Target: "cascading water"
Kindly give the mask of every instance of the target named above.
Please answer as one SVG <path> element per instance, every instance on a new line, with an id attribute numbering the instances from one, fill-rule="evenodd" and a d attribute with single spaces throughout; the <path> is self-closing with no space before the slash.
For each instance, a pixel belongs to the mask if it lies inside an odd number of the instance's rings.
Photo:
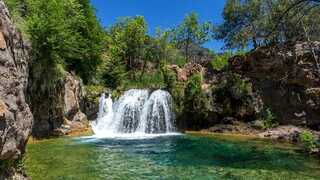
<path id="1" fill-rule="evenodd" d="M 110 94 L 106 99 L 106 94 L 102 94 L 99 105 L 98 119 L 91 124 L 94 133 L 98 136 L 113 136 L 127 134 L 167 134 L 175 131 L 174 120 L 174 115 L 172 112 L 172 97 L 168 92 L 161 90 L 157 90 L 151 93 L 147 90 L 141 90 L 134 89 L 127 91 L 113 104 Z"/>

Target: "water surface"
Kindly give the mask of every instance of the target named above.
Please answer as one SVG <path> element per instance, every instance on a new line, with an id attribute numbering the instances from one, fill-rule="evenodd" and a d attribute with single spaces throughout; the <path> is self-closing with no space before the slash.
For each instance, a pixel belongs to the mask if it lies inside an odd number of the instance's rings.
<path id="1" fill-rule="evenodd" d="M 182 136 L 168 136 L 143 139 L 129 139 L 123 138 L 101 139 L 92 137 L 80 138 L 66 138 L 47 140 L 28 145 L 26 159 L 27 173 L 31 176 L 33 180 L 57 180 L 82 179 L 86 180 L 97 179 L 198 179 L 302 179 L 319 179 L 320 175 L 320 162 L 313 158 L 296 153 L 294 149 L 275 146 L 271 143 L 263 142 L 232 141 L 219 138 L 193 136 L 191 135 L 184 135 Z"/>

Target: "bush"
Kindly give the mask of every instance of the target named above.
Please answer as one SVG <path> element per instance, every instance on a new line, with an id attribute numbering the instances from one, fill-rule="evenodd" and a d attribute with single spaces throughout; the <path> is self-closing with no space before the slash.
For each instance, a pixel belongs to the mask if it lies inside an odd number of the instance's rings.
<path id="1" fill-rule="evenodd" d="M 190 77 L 186 87 L 185 90 L 184 95 L 185 93 L 184 102 L 185 110 L 189 112 L 194 112 L 202 116 L 202 117 L 206 117 L 208 112 L 210 108 L 210 100 L 203 91 L 201 86 L 202 84 L 202 75 L 200 74 L 195 74 Z"/>
<path id="2" fill-rule="evenodd" d="M 305 151 L 310 152 L 311 152 L 316 149 L 317 145 L 317 143 L 316 139 L 313 134 L 309 131 L 303 131 L 299 136 L 299 138 L 301 142 L 302 143 L 305 150 Z"/>
<path id="3" fill-rule="evenodd" d="M 107 90 L 104 86 L 96 85 L 87 85 L 86 87 L 85 85 L 86 97 L 88 101 L 98 103 L 99 101 L 99 97 L 100 99 L 101 94 Z"/>
<path id="4" fill-rule="evenodd" d="M 1 160 L 0 163 L 0 172 L 4 172 L 8 170 L 13 167 L 14 168 L 18 171 L 22 171 L 24 168 L 25 159 L 24 158 L 20 158 L 16 160 Z"/>
<path id="5" fill-rule="evenodd" d="M 247 79 L 243 79 L 241 76 L 236 74 L 231 73 L 227 75 L 226 75 L 224 79 L 217 85 L 216 90 L 217 91 L 219 91 L 221 97 L 226 96 L 230 96 L 235 99 L 240 100 L 244 99 L 246 96 L 250 96 L 252 93 L 252 83 L 250 83 Z"/>
<path id="6" fill-rule="evenodd" d="M 201 74 L 196 74 L 192 75 L 189 79 L 188 82 L 186 89 L 186 94 L 185 92 L 186 98 L 187 98 L 196 96 L 202 93 L 201 85 L 202 83 L 202 78 Z"/>
<path id="7" fill-rule="evenodd" d="M 163 76 L 163 80 L 166 87 L 169 91 L 175 87 L 177 82 L 176 73 L 174 71 L 167 67 L 167 65 L 163 62 L 162 61 L 160 65 L 162 76 Z"/>
<path id="8" fill-rule="evenodd" d="M 165 87 L 165 85 L 163 77 L 159 71 L 149 72 L 144 73 L 142 71 L 136 72 L 136 76 L 141 78 L 135 79 L 125 79 L 123 82 L 122 90 L 123 89 L 125 90 L 134 88 L 139 89 L 149 88 L 154 89 L 160 89 L 164 87 Z M 142 73 L 142 77 L 141 75 Z"/>
<path id="9" fill-rule="evenodd" d="M 222 56 L 219 56 L 217 57 L 213 60 L 210 62 L 210 64 L 212 68 L 213 69 L 219 71 L 220 71 L 227 67 L 228 65 L 228 58 L 226 58 Z"/>
<path id="10" fill-rule="evenodd" d="M 276 122 L 276 118 L 273 114 L 270 109 L 266 109 L 264 113 L 263 114 L 263 119 L 262 117 L 263 123 L 263 128 L 266 129 L 272 128 L 277 126 L 279 125 L 277 121 Z"/>
<path id="11" fill-rule="evenodd" d="M 228 64 L 228 60 L 232 55 L 232 53 L 231 52 L 228 52 L 218 55 L 210 62 L 212 69 L 219 71 L 223 70 L 223 69 L 227 68 Z"/>

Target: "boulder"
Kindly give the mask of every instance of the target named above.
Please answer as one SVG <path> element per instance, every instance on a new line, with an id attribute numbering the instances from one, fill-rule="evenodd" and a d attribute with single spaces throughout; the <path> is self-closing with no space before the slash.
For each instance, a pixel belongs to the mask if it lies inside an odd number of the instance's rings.
<path id="1" fill-rule="evenodd" d="M 214 126 L 209 128 L 210 129 L 202 130 L 202 131 L 206 132 L 221 133 L 234 134 L 251 135 L 255 135 L 259 133 L 259 130 L 256 129 L 251 126 L 250 125 L 250 124 L 242 122 L 235 120 L 234 121 L 233 119 L 232 124 L 218 124 Z"/>
<path id="2" fill-rule="evenodd" d="M 30 47 L 23 39 L 21 34 L 17 29 L 12 22 L 7 8 L 2 0 L 0 0 L 0 163 L 9 161 L 14 167 L 0 167 L 0 179 L 25 179 L 24 173 L 15 168 L 15 162 L 21 158 L 25 151 L 25 146 L 31 132 L 31 128 L 33 117 L 25 98 L 28 79 L 29 64 L 30 62 L 29 51 Z"/>
<path id="3" fill-rule="evenodd" d="M 300 128 L 291 125 L 287 126 L 280 126 L 276 128 L 271 129 L 257 135 L 262 138 L 268 138 L 280 140 L 284 140 L 292 142 L 298 142 L 299 140 L 299 135 L 303 130 Z"/>

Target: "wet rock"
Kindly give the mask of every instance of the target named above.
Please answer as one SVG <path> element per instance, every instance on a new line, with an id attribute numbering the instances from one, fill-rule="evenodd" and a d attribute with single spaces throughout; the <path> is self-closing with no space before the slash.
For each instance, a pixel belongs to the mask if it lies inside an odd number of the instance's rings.
<path id="1" fill-rule="evenodd" d="M 0 0 L 0 161 L 10 161 L 14 162 L 22 157 L 25 151 L 25 146 L 31 131 L 31 126 L 33 117 L 25 99 L 25 95 L 28 79 L 28 73 L 29 69 L 28 64 L 30 63 L 29 50 L 29 46 L 23 39 L 20 33 L 13 24 L 10 18 L 10 14 L 3 1 Z M 0 171 L 0 179 L 27 179 L 20 170 L 18 170 L 13 167 L 6 167 L 6 169 Z"/>

